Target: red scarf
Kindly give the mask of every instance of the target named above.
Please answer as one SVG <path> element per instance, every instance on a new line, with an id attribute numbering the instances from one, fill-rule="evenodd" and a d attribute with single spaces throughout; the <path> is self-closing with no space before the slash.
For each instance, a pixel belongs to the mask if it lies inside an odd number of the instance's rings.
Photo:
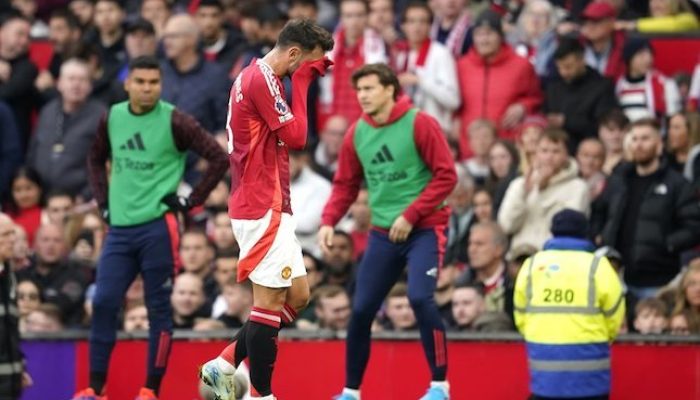
<path id="1" fill-rule="evenodd" d="M 462 54 L 462 49 L 464 41 L 468 32 L 471 21 L 470 14 L 466 11 L 464 11 L 451 28 L 446 40 L 444 44 L 452 53 L 458 59 Z M 438 34 L 441 24 L 441 19 L 435 18 L 435 20 L 432 27 L 430 36 L 436 41 Z"/>
<path id="2" fill-rule="evenodd" d="M 410 72 L 414 72 L 417 67 L 422 67 L 424 66 L 428 56 L 432 41 L 430 38 L 426 38 L 423 42 L 418 50 L 417 58 L 414 66 L 410 66 L 409 62 L 412 49 L 410 47 L 407 41 L 403 40 L 396 43 L 392 63 L 397 73 Z"/>

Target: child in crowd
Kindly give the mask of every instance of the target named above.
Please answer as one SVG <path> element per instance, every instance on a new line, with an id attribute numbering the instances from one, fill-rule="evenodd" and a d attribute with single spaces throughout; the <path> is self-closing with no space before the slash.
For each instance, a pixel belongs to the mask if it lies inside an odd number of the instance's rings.
<path id="1" fill-rule="evenodd" d="M 664 332 L 669 325 L 668 311 L 665 303 L 661 300 L 657 298 L 648 298 L 640 301 L 635 308 L 635 314 L 634 327 L 640 334 L 660 334 Z"/>

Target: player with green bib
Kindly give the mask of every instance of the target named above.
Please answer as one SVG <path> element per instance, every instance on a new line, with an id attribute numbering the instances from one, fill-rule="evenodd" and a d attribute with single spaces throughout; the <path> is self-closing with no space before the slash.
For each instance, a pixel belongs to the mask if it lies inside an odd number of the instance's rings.
<path id="1" fill-rule="evenodd" d="M 447 359 L 444 325 L 434 299 L 435 288 L 445 246 L 449 211 L 444 201 L 452 191 L 457 181 L 453 159 L 445 138 L 436 120 L 413 107 L 406 96 L 399 98 L 400 87 L 397 77 L 385 64 L 368 64 L 356 71 L 352 78 L 364 114 L 347 132 L 341 149 L 331 197 L 323 212 L 319 240 L 324 252 L 332 245 L 333 226 L 341 219 L 355 199 L 363 179 L 367 184 L 373 229 L 370 233 L 367 249 L 358 268 L 352 313 L 347 335 L 346 366 L 346 381 L 344 390 L 336 400 L 359 400 L 362 378 L 369 358 L 371 324 L 387 294 L 408 265 L 408 296 L 418 321 L 423 346 L 432 375 L 432 381 L 422 400 L 449 400 L 449 386 L 446 379 Z"/>
<path id="2" fill-rule="evenodd" d="M 223 176 L 228 164 L 226 155 L 213 138 L 190 116 L 179 111 L 172 105 L 161 100 L 161 73 L 158 60 L 152 57 L 140 57 L 131 61 L 125 87 L 130 100 L 112 106 L 100 125 L 88 158 L 89 175 L 94 197 L 110 225 L 102 254 L 97 267 L 96 290 L 93 300 L 93 315 L 90 336 L 90 368 L 89 387 L 77 393 L 74 400 L 107 400 L 104 390 L 110 356 L 115 343 L 119 312 L 127 289 L 138 274 L 142 274 L 150 328 L 147 379 L 136 400 L 156 399 L 169 357 L 173 325 L 170 301 L 173 278 L 177 271 L 177 255 L 179 243 L 177 219 L 172 211 L 186 213 L 191 206 L 200 205 Z M 208 169 L 188 198 L 176 196 L 176 192 L 184 174 L 186 153 L 190 149 L 208 161 Z M 106 161 L 111 161 L 108 180 Z"/>

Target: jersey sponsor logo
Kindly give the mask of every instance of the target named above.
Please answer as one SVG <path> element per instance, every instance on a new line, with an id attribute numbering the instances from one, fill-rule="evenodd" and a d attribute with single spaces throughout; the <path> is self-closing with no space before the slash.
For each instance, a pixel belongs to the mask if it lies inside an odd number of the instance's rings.
<path id="1" fill-rule="evenodd" d="M 373 170 L 367 170 L 366 175 L 369 185 L 372 186 L 378 185 L 382 183 L 390 183 L 399 181 L 407 179 L 408 175 L 406 171 L 397 171 L 389 172 Z"/>
<path id="2" fill-rule="evenodd" d="M 113 157 L 113 166 L 116 173 L 120 173 L 125 170 L 138 171 L 149 171 L 155 169 L 155 162 L 149 161 L 136 160 L 126 157 Z"/>
<path id="3" fill-rule="evenodd" d="M 120 146 L 120 150 L 132 150 L 145 151 L 146 149 L 144 144 L 142 140 L 141 132 L 135 132 L 133 136 Z"/>
<path id="4" fill-rule="evenodd" d="M 394 162 L 394 158 L 387 145 L 383 145 L 380 150 L 376 153 L 374 157 L 371 161 L 372 164 L 381 164 L 389 162 Z"/>
<path id="5" fill-rule="evenodd" d="M 292 270 L 290 266 L 286 266 L 282 269 L 281 273 L 281 277 L 286 280 L 290 279 L 292 272 Z"/>

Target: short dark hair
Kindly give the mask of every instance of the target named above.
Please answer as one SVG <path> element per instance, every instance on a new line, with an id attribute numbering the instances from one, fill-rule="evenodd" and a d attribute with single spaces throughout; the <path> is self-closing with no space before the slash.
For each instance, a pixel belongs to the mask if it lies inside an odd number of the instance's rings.
<path id="1" fill-rule="evenodd" d="M 160 63 L 156 57 L 152 56 L 141 56 L 134 59 L 129 62 L 128 70 L 131 72 L 137 69 L 145 69 L 156 70 L 161 71 Z"/>
<path id="2" fill-rule="evenodd" d="M 321 272 L 323 271 L 325 266 L 323 262 L 312 254 L 312 253 L 304 249 L 302 249 L 302 257 L 307 257 L 311 259 L 312 260 L 316 267 L 316 272 Z"/>
<path id="3" fill-rule="evenodd" d="M 574 38 L 562 38 L 554 54 L 554 60 L 561 60 L 571 55 L 583 56 L 584 52 L 584 47 L 578 39 Z"/>
<path id="4" fill-rule="evenodd" d="M 4 14 L 0 15 L 0 28 L 9 22 L 17 19 L 22 20 L 30 24 L 31 24 L 31 21 L 17 10 L 13 8 L 11 8 L 11 10 L 4 13 Z"/>
<path id="5" fill-rule="evenodd" d="M 354 248 L 354 241 L 351 235 L 347 232 L 343 230 L 336 229 L 335 231 L 334 229 L 334 236 L 336 235 L 341 236 L 347 239 L 352 247 Z"/>
<path id="6" fill-rule="evenodd" d="M 215 259 L 220 259 L 239 258 L 240 256 L 240 250 L 237 245 L 232 247 L 228 247 L 223 249 L 217 249 Z"/>
<path id="7" fill-rule="evenodd" d="M 462 282 L 456 285 L 454 288 L 455 292 L 458 289 L 471 289 L 475 291 L 481 298 L 485 297 L 485 287 L 483 283 L 476 281 L 465 281 L 467 282 Z"/>
<path id="8" fill-rule="evenodd" d="M 74 30 L 78 29 L 82 31 L 82 27 L 78 18 L 69 10 L 65 8 L 60 8 L 53 11 L 50 16 L 49 20 L 54 19 L 63 19 L 68 26 L 70 30 Z"/>
<path id="9" fill-rule="evenodd" d="M 96 45 L 88 43 L 82 43 L 73 54 L 73 57 L 88 63 L 95 61 L 98 67 L 102 65 L 102 61 L 101 54 L 99 50 Z"/>
<path id="10" fill-rule="evenodd" d="M 355 71 L 352 75 L 352 79 L 353 87 L 357 88 L 357 84 L 360 79 L 367 76 L 376 75 L 378 78 L 381 85 L 385 87 L 390 86 L 394 86 L 394 100 L 398 99 L 401 89 L 401 87 L 398 78 L 391 68 L 385 64 L 381 63 L 376 63 L 372 64 L 367 64 Z"/>
<path id="11" fill-rule="evenodd" d="M 289 21 L 282 30 L 279 35 L 276 46 L 284 48 L 294 45 L 299 45 L 304 51 L 312 51 L 318 46 L 325 52 L 330 51 L 334 45 L 334 41 L 332 35 L 322 27 L 307 19 Z"/>
<path id="12" fill-rule="evenodd" d="M 318 9 L 318 1 L 316 0 L 291 0 L 289 4 L 289 8 L 291 8 L 297 6 L 306 6 L 311 7 L 315 9 Z"/>
<path id="13" fill-rule="evenodd" d="M 429 22 L 432 23 L 434 18 L 434 14 L 432 10 L 426 2 L 418 0 L 413 0 L 407 4 L 403 11 L 401 15 L 400 21 L 403 25 L 406 21 L 407 14 L 410 9 L 421 9 L 427 12 L 429 16 Z"/>
<path id="14" fill-rule="evenodd" d="M 341 9 L 343 3 L 356 2 L 362 3 L 364 5 L 365 9 L 365 10 L 368 14 L 370 12 L 370 8 L 369 3 L 367 0 L 340 0 L 338 3 L 338 11 L 340 14 L 340 7 Z"/>
<path id="15" fill-rule="evenodd" d="M 560 143 L 564 145 L 568 150 L 568 145 L 570 140 L 569 136 L 565 130 L 558 128 L 546 128 L 543 132 L 538 142 L 546 139 L 554 143 Z"/>
<path id="16" fill-rule="evenodd" d="M 248 17 L 253 19 L 258 22 L 261 26 L 270 25 L 275 26 L 275 27 L 284 25 L 289 19 L 287 14 L 274 4 L 259 3 L 259 5 L 250 11 Z"/>
<path id="17" fill-rule="evenodd" d="M 136 32 L 142 32 L 147 34 L 151 36 L 155 36 L 155 28 L 151 22 L 143 18 L 138 18 L 128 23 L 126 29 L 126 34 L 132 34 Z"/>
<path id="18" fill-rule="evenodd" d="M 224 6 L 220 0 L 201 0 L 196 8 L 199 9 L 203 7 L 213 7 L 217 8 L 222 11 L 224 10 Z"/>
<path id="19" fill-rule="evenodd" d="M 103 2 L 112 3 L 116 5 L 118 8 L 123 10 L 125 8 L 119 0 L 95 0 L 95 3 L 94 1 L 95 7 L 98 3 Z"/>
<path id="20" fill-rule="evenodd" d="M 233 288 L 238 287 L 252 294 L 253 288 L 250 280 L 246 280 L 241 282 L 239 282 L 236 275 L 234 275 L 224 282 L 221 288 L 223 289 L 223 287 L 228 287 Z"/>
<path id="21" fill-rule="evenodd" d="M 74 203 L 75 199 L 75 198 L 72 194 L 65 190 L 61 189 L 52 189 L 46 196 L 46 203 L 48 204 L 49 201 L 54 198 L 63 197 L 69 197 Z"/>
<path id="22" fill-rule="evenodd" d="M 607 126 L 614 125 L 620 129 L 625 129 L 629 125 L 630 121 L 621 109 L 616 107 L 612 109 L 608 112 L 602 116 L 599 122 L 599 126 Z"/>
<path id="23" fill-rule="evenodd" d="M 633 122 L 628 126 L 630 130 L 634 128 L 643 127 L 649 127 L 653 129 L 658 133 L 660 133 L 660 125 L 657 119 L 653 118 L 643 118 Z"/>

